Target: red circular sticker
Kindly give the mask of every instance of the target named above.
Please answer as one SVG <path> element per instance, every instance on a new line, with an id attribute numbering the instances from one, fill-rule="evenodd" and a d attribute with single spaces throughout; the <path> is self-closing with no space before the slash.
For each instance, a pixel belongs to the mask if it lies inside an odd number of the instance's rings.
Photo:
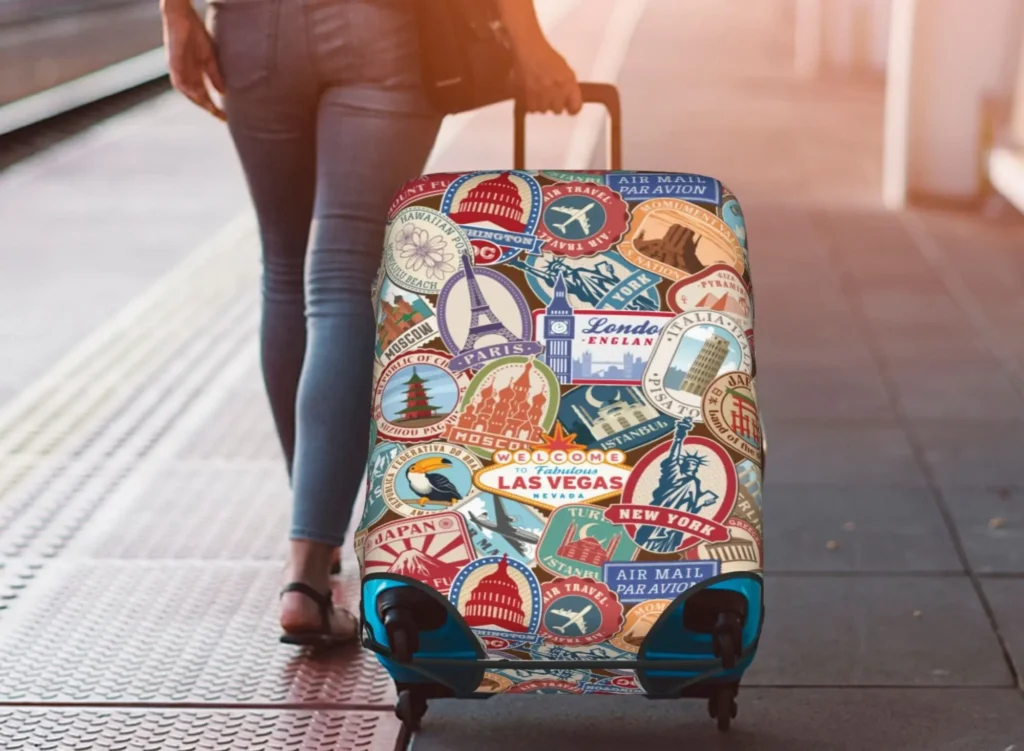
<path id="1" fill-rule="evenodd" d="M 630 217 L 630 211 L 627 203 L 620 195 L 607 186 L 591 182 L 568 182 L 544 186 L 542 190 L 544 202 L 541 214 L 541 220 L 536 232 L 537 236 L 544 240 L 543 250 L 558 255 L 575 258 L 593 255 L 608 250 L 621 240 L 627 229 Z"/>
<path id="2" fill-rule="evenodd" d="M 593 579 L 574 576 L 554 579 L 541 585 L 542 609 L 540 631 L 547 642 L 565 646 L 585 646 L 608 640 L 618 632 L 623 622 L 623 608 L 616 595 L 606 584 Z"/>

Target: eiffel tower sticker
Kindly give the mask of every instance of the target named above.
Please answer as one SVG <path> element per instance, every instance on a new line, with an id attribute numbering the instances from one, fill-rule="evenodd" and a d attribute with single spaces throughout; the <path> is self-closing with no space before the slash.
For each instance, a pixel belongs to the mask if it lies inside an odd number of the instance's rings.
<path id="1" fill-rule="evenodd" d="M 515 285 L 501 273 L 493 269 L 476 267 L 469 254 L 464 252 L 461 256 L 462 269 L 447 282 L 439 295 L 437 304 L 440 333 L 445 344 L 454 355 L 448 367 L 451 371 L 477 369 L 487 362 L 509 356 L 528 356 L 543 353 L 543 345 L 532 340 L 532 320 L 525 298 Z"/>

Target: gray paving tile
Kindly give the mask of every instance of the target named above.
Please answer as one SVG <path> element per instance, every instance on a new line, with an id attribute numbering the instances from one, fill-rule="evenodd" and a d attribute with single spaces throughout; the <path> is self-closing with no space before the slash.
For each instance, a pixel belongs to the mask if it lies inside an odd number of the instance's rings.
<path id="1" fill-rule="evenodd" d="M 906 433 L 894 423 L 882 421 L 800 420 L 788 413 L 788 408 L 777 409 L 767 402 L 763 408 L 769 445 L 768 473 L 774 481 L 785 483 L 823 484 L 923 486 L 925 480 L 915 460 Z"/>
<path id="2" fill-rule="evenodd" d="M 836 367 L 833 363 L 780 363 L 759 357 L 757 384 L 759 402 L 769 407 L 774 413 L 794 418 L 826 419 L 831 418 L 891 418 L 893 411 L 879 375 L 874 369 Z"/>
<path id="3" fill-rule="evenodd" d="M 925 368 L 917 366 L 896 365 L 889 368 L 889 373 L 904 411 L 911 419 L 990 419 L 994 420 L 1018 418 L 1024 420 L 1024 401 L 1014 389 L 1003 371 L 998 368 L 980 368 L 974 362 L 962 361 L 958 363 L 945 363 L 940 367 Z"/>
<path id="4" fill-rule="evenodd" d="M 752 689 L 740 691 L 738 716 L 729 734 L 718 734 L 701 701 L 649 701 L 641 697 L 501 696 L 484 701 L 443 700 L 431 702 L 422 730 L 412 741 L 411 751 L 455 751 L 486 748 L 490 751 L 560 751 L 585 748 L 594 751 L 630 749 L 727 749 L 734 751 L 1001 751 L 1019 748 L 1024 739 L 1024 699 L 1012 689 L 878 689 Z"/>
<path id="5" fill-rule="evenodd" d="M 764 491 L 766 505 L 764 526 L 767 569 L 772 572 L 961 572 L 962 567 L 943 519 L 928 489 L 878 487 L 872 488 L 786 484 L 767 480 Z"/>
<path id="6" fill-rule="evenodd" d="M 953 488 L 944 490 L 943 495 L 949 508 L 972 570 L 981 573 L 1024 573 L 1024 486 L 984 488 Z"/>
<path id="7" fill-rule="evenodd" d="M 982 581 L 982 588 L 992 608 L 1002 636 L 1014 662 L 1019 676 L 1024 676 L 1024 579 L 991 579 Z"/>
<path id="8" fill-rule="evenodd" d="M 871 329 L 871 337 L 874 344 L 889 363 L 919 366 L 924 369 L 957 366 L 969 362 L 979 370 L 998 369 L 999 361 L 966 326 L 959 324 L 954 328 L 919 322 L 914 323 L 891 321 L 883 321 Z"/>
<path id="9" fill-rule="evenodd" d="M 746 678 L 749 685 L 884 686 L 1012 686 L 1010 674 L 977 596 L 966 577 L 848 577 L 770 576 L 766 582 L 766 619 L 760 650 Z"/>
<path id="10" fill-rule="evenodd" d="M 945 487 L 979 487 L 1020 485 L 1024 479 L 1024 460 L 1021 455 L 1024 444 L 1024 420 L 919 419 L 912 421 L 911 430 L 924 451 L 924 458 L 939 483 Z"/>

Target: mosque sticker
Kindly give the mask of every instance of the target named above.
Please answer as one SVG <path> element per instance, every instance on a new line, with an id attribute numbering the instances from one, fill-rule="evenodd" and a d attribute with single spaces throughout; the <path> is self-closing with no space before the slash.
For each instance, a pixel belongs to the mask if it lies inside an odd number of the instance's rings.
<path id="1" fill-rule="evenodd" d="M 422 176 L 405 184 L 401 190 L 395 197 L 389 209 L 388 216 L 389 220 L 393 219 L 400 210 L 408 206 L 422 202 L 428 198 L 443 195 L 453 181 L 457 179 L 461 173 L 435 173 Z"/>
<path id="2" fill-rule="evenodd" d="M 418 295 L 399 288 L 384 276 L 379 288 L 378 295 L 377 333 L 375 347 L 375 355 L 386 366 L 399 355 L 414 348 L 419 348 L 439 336 L 440 332 L 435 312 L 428 302 Z"/>
<path id="3" fill-rule="evenodd" d="M 463 253 L 472 252 L 469 239 L 456 223 L 446 216 L 431 209 L 419 207 L 406 207 L 398 212 L 388 226 L 384 250 L 384 264 L 387 275 L 398 286 L 413 292 L 430 295 L 438 294 L 446 281 L 458 271 L 458 259 Z"/>
<path id="4" fill-rule="evenodd" d="M 668 198 L 647 200 L 634 208 L 633 222 L 630 230 L 619 246 L 619 252 L 629 261 L 639 267 L 676 282 L 716 264 L 728 265 L 742 275 L 745 268 L 743 250 L 731 228 L 711 212 L 686 201 Z"/>
<path id="5" fill-rule="evenodd" d="M 611 639 L 610 643 L 619 649 L 636 654 L 653 626 L 672 603 L 672 599 L 651 599 L 636 604 L 626 614 L 621 631 Z"/>
<path id="6" fill-rule="evenodd" d="M 656 198 L 674 198 L 694 202 L 718 205 L 721 199 L 721 185 L 717 179 L 697 174 L 626 172 L 608 172 L 605 177 L 606 184 L 628 200 L 633 201 Z"/>
<path id="7" fill-rule="evenodd" d="M 532 562 L 546 522 L 533 508 L 515 501 L 488 493 L 480 493 L 459 506 L 457 510 L 465 520 L 474 546 L 481 555 L 507 555 L 527 563 Z"/>
<path id="8" fill-rule="evenodd" d="M 465 566 L 452 583 L 449 598 L 470 628 L 481 638 L 493 637 L 506 639 L 511 642 L 519 642 L 536 637 L 540 623 L 541 609 L 541 595 L 540 586 L 532 571 L 523 563 L 504 555 L 480 557 Z"/>
<path id="9" fill-rule="evenodd" d="M 588 385 L 574 388 L 562 394 L 559 407 L 558 418 L 568 432 L 576 434 L 576 441 L 584 446 L 607 450 L 616 449 L 627 452 L 660 439 L 669 434 L 674 427 L 674 420 L 660 412 L 647 401 L 640 388 L 629 386 Z"/>
<path id="10" fill-rule="evenodd" d="M 604 509 L 596 506 L 572 504 L 556 509 L 551 515 L 541 537 L 537 550 L 537 563 L 544 570 L 556 576 L 566 577 L 570 576 L 585 577 L 601 580 L 605 563 L 632 561 L 638 552 L 638 548 L 623 527 L 609 522 L 604 518 Z"/>
<path id="11" fill-rule="evenodd" d="M 752 325 L 753 309 L 750 295 L 743 279 L 732 267 L 722 264 L 717 264 L 673 284 L 667 292 L 666 301 L 671 309 L 677 313 L 686 313 L 698 310 L 705 310 L 724 313 L 734 317 L 748 326 Z"/>
<path id="12" fill-rule="evenodd" d="M 503 357 L 537 355 L 543 351 L 543 346 L 531 340 L 532 324 L 530 313 L 523 295 L 504 274 L 484 268 L 476 268 L 467 254 L 460 258 L 461 270 L 446 283 L 437 301 L 440 320 L 440 334 L 445 345 L 453 355 L 448 367 L 454 371 L 479 370 L 484 364 Z"/>
<path id="13" fill-rule="evenodd" d="M 636 544 L 650 552 L 667 554 L 681 552 L 702 542 L 717 543 L 730 540 L 730 530 L 725 524 L 736 502 L 738 480 L 735 466 L 725 449 L 712 439 L 689 435 L 694 423 L 689 417 L 678 421 L 672 440 L 664 442 L 645 454 L 628 478 L 620 503 L 606 508 L 605 517 L 612 523 L 624 525 Z"/>
<path id="14" fill-rule="evenodd" d="M 476 172 L 465 174 L 453 181 L 444 194 L 440 209 L 461 227 L 470 240 L 489 243 L 503 250 L 503 255 L 511 257 L 524 251 L 531 254 L 539 253 L 543 241 L 536 236 L 542 204 L 542 196 L 539 184 L 529 173 L 520 171 Z"/>
<path id="15" fill-rule="evenodd" d="M 465 392 L 458 415 L 448 426 L 446 435 L 449 441 L 463 445 L 479 455 L 488 458 L 496 451 L 523 449 L 540 442 L 542 436 L 555 422 L 559 400 L 559 386 L 554 374 L 538 359 L 513 355 L 490 362 L 474 376 Z"/>
<path id="16" fill-rule="evenodd" d="M 609 562 L 604 566 L 603 579 L 615 592 L 621 602 L 625 604 L 640 603 L 659 598 L 671 601 L 697 584 L 720 573 L 721 569 L 718 560 L 705 560 L 693 551 L 701 550 L 699 546 L 686 550 L 686 562 L 673 561 Z M 626 648 L 617 643 L 618 648 Z"/>
<path id="17" fill-rule="evenodd" d="M 703 564 L 713 560 L 719 564 L 721 573 L 760 572 L 763 568 L 763 553 L 761 536 L 757 528 L 745 520 L 734 516 L 725 521 L 725 526 L 729 529 L 730 538 L 727 542 L 702 543 L 686 551 L 685 556 L 688 560 L 700 560 Z"/>
<path id="18" fill-rule="evenodd" d="M 399 356 L 386 367 L 377 379 L 373 402 L 373 415 L 380 438 L 408 443 L 438 438 L 458 420 L 457 406 L 470 385 L 468 376 L 450 372 L 448 366 L 451 357 L 442 352 L 423 348 Z"/>
<path id="19" fill-rule="evenodd" d="M 385 470 L 381 483 L 381 494 L 387 507 L 402 516 L 416 516 L 453 508 L 465 499 L 475 494 L 472 478 L 474 473 L 481 468 L 482 463 L 476 456 L 460 446 L 442 442 L 432 442 L 412 445 L 393 457 Z"/>
<path id="20" fill-rule="evenodd" d="M 745 330 L 737 320 L 725 314 L 703 311 L 696 311 L 678 315 L 664 327 L 644 372 L 642 381 L 644 394 L 651 403 L 661 411 L 677 418 L 689 417 L 698 422 L 702 421 L 702 399 L 711 384 L 723 373 L 736 371 L 749 374 L 752 367 L 752 356 Z"/>
<path id="21" fill-rule="evenodd" d="M 544 344 L 543 359 L 561 384 L 585 384 L 639 386 L 643 381 L 644 371 L 661 331 L 674 316 L 672 312 L 639 312 L 588 310 L 574 310 L 568 306 L 560 276 L 552 301 L 544 311 L 534 311 L 534 337 Z"/>
<path id="22" fill-rule="evenodd" d="M 384 500 L 384 478 L 396 457 L 402 452 L 403 448 L 400 444 L 386 442 L 380 444 L 371 450 L 367 465 L 367 491 L 362 518 L 359 524 L 359 529 L 366 529 L 378 521 L 385 512 L 389 505 Z"/>
<path id="23" fill-rule="evenodd" d="M 544 250 L 553 254 L 571 257 L 589 256 L 612 248 L 622 237 L 628 227 L 630 212 L 627 203 L 614 191 L 603 185 L 582 181 L 546 185 L 542 190 L 544 203 L 537 235 L 544 240 Z"/>
<path id="24" fill-rule="evenodd" d="M 622 607 L 615 594 L 603 583 L 593 579 L 574 576 L 554 579 L 541 585 L 542 600 L 541 633 L 547 643 L 568 646 L 585 646 L 605 641 L 617 633 L 622 624 L 623 614 Z"/>
<path id="25" fill-rule="evenodd" d="M 444 512 L 387 523 L 369 531 L 364 541 L 364 574 L 387 573 L 407 577 L 424 583 L 442 594 L 446 594 L 460 571 L 476 557 L 463 518 L 456 513 Z"/>
<path id="26" fill-rule="evenodd" d="M 494 463 L 477 471 L 474 476 L 474 484 L 479 488 L 548 511 L 571 504 L 587 504 L 614 497 L 622 493 L 630 473 L 630 467 L 624 464 L 625 453 L 618 450 L 589 449 L 573 442 L 574 436 L 564 434 L 560 424 L 556 424 L 556 430 L 531 446 L 518 449 L 501 449 L 494 452 L 492 459 Z"/>
<path id="27" fill-rule="evenodd" d="M 627 262 L 618 252 L 608 251 L 597 255 L 574 258 L 547 253 L 511 259 L 507 265 L 522 271 L 531 289 L 544 305 L 550 304 L 556 295 L 555 288 L 561 276 L 565 299 L 572 308 L 659 312 L 661 308 L 660 296 L 656 286 L 663 280 L 655 273 L 643 270 Z"/>
<path id="28" fill-rule="evenodd" d="M 761 463 L 761 428 L 752 376 L 741 372 L 727 372 L 710 384 L 702 399 L 702 417 L 709 430 L 723 443 L 751 461 Z"/>

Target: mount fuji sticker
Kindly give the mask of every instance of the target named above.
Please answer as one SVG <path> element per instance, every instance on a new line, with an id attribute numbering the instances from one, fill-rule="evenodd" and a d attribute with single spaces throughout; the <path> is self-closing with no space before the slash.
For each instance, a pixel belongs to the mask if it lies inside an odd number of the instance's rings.
<path id="1" fill-rule="evenodd" d="M 649 401 L 661 411 L 677 418 L 689 417 L 698 423 L 702 421 L 702 399 L 709 386 L 723 373 L 736 371 L 748 374 L 752 371 L 752 358 L 746 333 L 740 323 L 728 315 L 706 311 L 695 311 L 679 315 L 664 327 L 643 374 L 643 390 Z"/>
<path id="2" fill-rule="evenodd" d="M 542 201 L 541 189 L 534 177 L 523 171 L 477 172 L 462 175 L 447 188 L 441 203 L 441 212 L 447 215 L 462 228 L 471 241 L 484 241 L 500 247 L 511 257 L 523 251 L 533 254 L 540 252 L 542 240 L 536 236 Z"/>
<path id="3" fill-rule="evenodd" d="M 446 594 L 460 570 L 474 559 L 475 555 L 466 526 L 461 516 L 450 511 L 387 523 L 369 532 L 364 541 L 364 574 L 385 572 L 405 576 L 422 582 L 441 593 Z"/>
<path id="4" fill-rule="evenodd" d="M 630 475 L 620 503 L 606 508 L 605 516 L 610 522 L 623 525 L 638 545 L 651 552 L 664 554 L 679 553 L 703 542 L 718 543 L 730 540 L 730 532 L 725 523 L 736 503 L 738 482 L 736 467 L 724 448 L 710 438 L 689 435 L 694 423 L 689 417 L 678 421 L 672 440 L 663 443 L 646 453 Z"/>
<path id="5" fill-rule="evenodd" d="M 627 228 L 630 216 L 629 206 L 620 196 L 608 187 L 588 182 L 570 182 L 544 186 L 543 191 L 544 205 L 537 233 L 544 241 L 544 250 L 557 255 L 573 257 L 593 255 L 611 248 L 621 239 Z"/>
<path id="6" fill-rule="evenodd" d="M 543 441 L 528 448 L 496 451 L 492 457 L 494 464 L 477 471 L 474 476 L 474 484 L 479 488 L 548 511 L 571 504 L 590 504 L 621 494 L 630 475 L 630 467 L 624 464 L 626 453 L 616 450 L 608 451 L 589 449 L 572 441 L 576 436 L 564 434 L 560 424 L 556 424 L 556 429 L 552 435 L 543 435 Z"/>
<path id="7" fill-rule="evenodd" d="M 527 356 L 541 354 L 543 346 L 531 340 L 532 324 L 529 309 L 521 292 L 501 273 L 484 268 L 476 268 L 467 255 L 461 257 L 460 262 L 462 269 L 446 283 L 437 301 L 440 321 L 440 333 L 445 346 L 454 354 L 448 368 L 453 371 L 476 370 L 491 361 L 512 355 Z"/>

